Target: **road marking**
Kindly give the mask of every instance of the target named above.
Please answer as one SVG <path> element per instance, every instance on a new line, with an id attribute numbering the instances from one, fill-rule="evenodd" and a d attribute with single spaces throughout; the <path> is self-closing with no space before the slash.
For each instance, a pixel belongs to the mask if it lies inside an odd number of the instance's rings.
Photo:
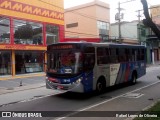
<path id="1" fill-rule="evenodd" d="M 143 89 L 154 85 L 158 83 L 160 83 L 160 81 L 157 81 L 153 83 L 142 87 L 131 91 L 120 95 L 112 98 L 108 100 L 106 100 L 102 102 L 89 106 L 85 108 L 81 109 L 76 112 L 74 112 L 65 116 L 66 117 L 61 117 L 54 120 L 61 120 L 75 114 L 79 112 L 80 112 L 93 108 L 103 104 L 111 101 L 116 99 L 120 97 L 122 97 L 127 94 L 131 94 L 130 93 L 138 91 Z"/>
<path id="2" fill-rule="evenodd" d="M 145 94 L 137 93 L 128 93 L 130 94 L 126 94 L 123 96 L 121 97 L 130 98 L 139 98 Z"/>

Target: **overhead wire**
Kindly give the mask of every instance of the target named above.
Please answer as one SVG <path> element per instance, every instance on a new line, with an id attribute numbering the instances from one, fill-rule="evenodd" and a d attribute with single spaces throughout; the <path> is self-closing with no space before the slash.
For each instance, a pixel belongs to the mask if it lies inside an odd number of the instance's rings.
<path id="1" fill-rule="evenodd" d="M 97 20 L 102 18 L 95 18 L 95 16 L 91 16 L 83 13 L 79 13 L 80 12 L 70 11 L 71 13 L 73 13 L 77 15 L 77 14 L 84 17 L 90 18 L 90 19 Z M 54 6 L 54 7 L 61 8 L 62 9 L 62 7 L 60 7 L 50 3 L 46 2 L 42 0 L 38 0 L 44 3 L 45 3 L 52 6 Z M 103 19 L 107 21 L 110 21 L 108 19 Z M 64 8 L 63 8 L 64 9 Z"/>

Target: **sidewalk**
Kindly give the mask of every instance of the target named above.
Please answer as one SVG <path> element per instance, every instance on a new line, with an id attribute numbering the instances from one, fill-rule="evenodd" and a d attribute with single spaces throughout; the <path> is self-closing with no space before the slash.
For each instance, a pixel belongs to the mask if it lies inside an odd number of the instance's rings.
<path id="1" fill-rule="evenodd" d="M 147 64 L 146 67 L 150 67 L 160 65 L 160 61 L 155 62 L 154 64 L 150 63 L 152 64 Z"/>
<path id="2" fill-rule="evenodd" d="M 0 77 L 0 95 L 2 94 L 14 92 L 26 90 L 31 89 L 33 89 L 45 86 L 45 74 L 44 72 L 42 73 L 31 74 L 23 75 L 18 75 L 14 77 L 10 76 L 2 77 Z"/>

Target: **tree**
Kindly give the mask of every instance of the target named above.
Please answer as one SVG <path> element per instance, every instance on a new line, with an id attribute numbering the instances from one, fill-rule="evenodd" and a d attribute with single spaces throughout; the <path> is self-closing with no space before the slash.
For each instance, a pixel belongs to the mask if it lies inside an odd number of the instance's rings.
<path id="1" fill-rule="evenodd" d="M 143 24 L 151 28 L 151 29 L 155 34 L 158 38 L 160 41 L 160 31 L 156 25 L 152 20 L 149 14 L 148 8 L 148 4 L 146 0 L 141 0 L 142 6 L 143 4 L 144 15 L 146 19 L 143 19 Z"/>

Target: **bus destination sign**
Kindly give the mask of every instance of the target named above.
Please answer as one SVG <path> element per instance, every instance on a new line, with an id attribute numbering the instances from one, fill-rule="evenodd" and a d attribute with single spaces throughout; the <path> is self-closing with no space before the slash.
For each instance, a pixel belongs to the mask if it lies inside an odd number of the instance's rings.
<path id="1" fill-rule="evenodd" d="M 58 45 L 50 47 L 54 50 L 61 49 L 69 49 L 74 48 L 73 45 Z"/>

